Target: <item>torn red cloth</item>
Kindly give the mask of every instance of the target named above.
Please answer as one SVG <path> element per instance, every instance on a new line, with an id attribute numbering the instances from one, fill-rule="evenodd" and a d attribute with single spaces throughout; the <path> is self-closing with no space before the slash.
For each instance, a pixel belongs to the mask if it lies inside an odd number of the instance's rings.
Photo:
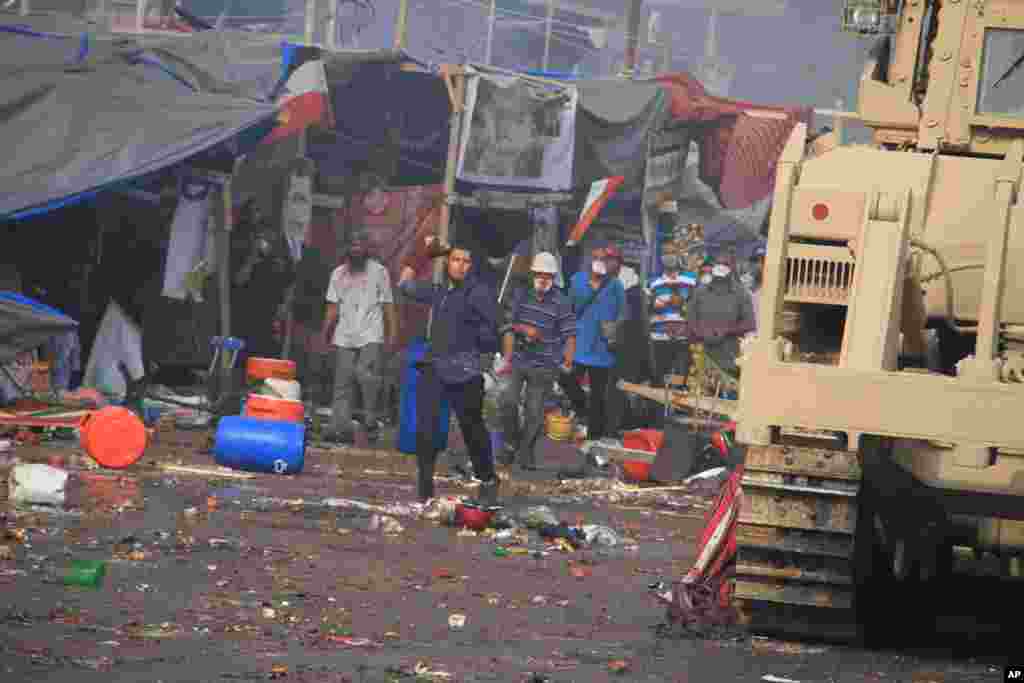
<path id="1" fill-rule="evenodd" d="M 697 560 L 684 577 L 674 585 L 671 595 L 666 599 L 667 619 L 670 623 L 721 625 L 732 624 L 736 615 L 731 605 L 731 590 L 730 586 L 736 551 L 736 531 L 742 499 L 741 482 L 744 468 L 741 464 L 732 472 L 707 516 L 706 523 L 698 542 Z"/>
<path id="2" fill-rule="evenodd" d="M 810 124 L 812 110 L 808 107 L 776 107 L 717 97 L 707 93 L 701 83 L 687 73 L 676 73 L 659 76 L 655 79 L 669 95 L 671 113 L 674 118 L 702 126 L 697 138 L 700 149 L 699 177 L 713 189 L 724 207 L 728 209 L 745 208 L 768 196 L 773 188 L 776 164 L 796 123 Z"/>

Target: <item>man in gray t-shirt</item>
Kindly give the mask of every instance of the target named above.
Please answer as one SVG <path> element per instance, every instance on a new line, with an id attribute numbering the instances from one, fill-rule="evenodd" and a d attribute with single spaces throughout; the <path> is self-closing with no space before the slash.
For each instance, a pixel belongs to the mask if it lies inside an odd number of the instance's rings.
<path id="1" fill-rule="evenodd" d="M 355 384 L 360 386 L 368 436 L 375 440 L 379 427 L 379 400 L 382 383 L 381 366 L 385 342 L 393 349 L 397 331 L 392 288 L 388 271 L 380 262 L 369 258 L 369 244 L 365 233 L 354 237 L 349 249 L 347 261 L 333 271 L 326 294 L 327 306 L 323 329 L 324 338 L 337 349 L 337 356 L 331 426 L 326 439 L 343 442 L 353 442 L 352 401 Z"/>

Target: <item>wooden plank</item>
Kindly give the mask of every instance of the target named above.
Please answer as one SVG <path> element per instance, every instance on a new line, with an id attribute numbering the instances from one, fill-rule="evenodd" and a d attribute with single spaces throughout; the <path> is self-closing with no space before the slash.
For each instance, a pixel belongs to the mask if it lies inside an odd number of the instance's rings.
<path id="1" fill-rule="evenodd" d="M 754 524 L 799 529 L 825 531 L 836 533 L 853 534 L 856 522 L 856 503 L 851 499 L 836 497 L 820 497 L 812 495 L 803 495 L 757 489 L 744 489 L 739 521 L 745 524 Z"/>
<path id="2" fill-rule="evenodd" d="M 767 580 L 750 580 L 737 576 L 734 586 L 734 595 L 737 599 L 759 601 L 835 609 L 851 609 L 853 605 L 853 591 L 848 588 L 819 584 L 798 584 Z"/>
<path id="3" fill-rule="evenodd" d="M 739 402 L 725 399 L 697 398 L 679 391 L 669 391 L 669 397 L 674 407 L 696 409 L 731 417 L 735 416 Z M 664 405 L 666 401 L 666 390 L 627 382 L 621 380 L 615 385 L 622 391 L 646 398 Z"/>
<path id="4" fill-rule="evenodd" d="M 853 536 L 795 529 L 740 523 L 737 527 L 737 546 L 741 548 L 748 547 L 774 551 L 851 559 L 855 548 Z"/>
<path id="5" fill-rule="evenodd" d="M 855 452 L 825 448 L 796 448 L 780 445 L 748 447 L 745 464 L 746 470 L 785 473 L 835 479 L 858 480 L 862 477 L 861 463 Z"/>
<path id="6" fill-rule="evenodd" d="M 635 461 L 653 464 L 658 454 L 645 451 L 632 449 L 597 446 L 595 449 L 610 460 L 616 462 Z"/>

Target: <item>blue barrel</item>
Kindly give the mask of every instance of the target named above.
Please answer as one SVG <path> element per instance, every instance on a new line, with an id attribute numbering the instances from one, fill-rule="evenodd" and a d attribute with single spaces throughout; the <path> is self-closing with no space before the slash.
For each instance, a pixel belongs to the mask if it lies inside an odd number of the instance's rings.
<path id="1" fill-rule="evenodd" d="M 410 344 L 406 352 L 401 385 L 400 406 L 400 417 L 398 449 L 402 453 L 415 454 L 417 429 L 416 420 L 416 386 L 420 373 L 415 364 L 422 360 L 428 348 L 425 338 L 415 338 Z M 438 428 L 435 434 L 435 448 L 440 451 L 447 447 L 450 422 L 450 405 L 445 397 L 442 401 Z"/>
<path id="2" fill-rule="evenodd" d="M 225 416 L 220 419 L 215 436 L 214 453 L 216 462 L 220 465 L 244 471 L 284 474 L 297 474 L 304 468 L 305 426 L 300 423 L 252 418 L 240 416 Z"/>

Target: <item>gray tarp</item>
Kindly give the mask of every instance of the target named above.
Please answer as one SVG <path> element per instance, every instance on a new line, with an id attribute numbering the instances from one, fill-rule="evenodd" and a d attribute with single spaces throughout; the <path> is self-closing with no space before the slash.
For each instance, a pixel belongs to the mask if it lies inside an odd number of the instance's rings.
<path id="1" fill-rule="evenodd" d="M 660 87 L 654 83 L 639 83 L 616 80 L 577 81 L 579 100 L 577 115 L 574 186 L 585 187 L 599 179 L 620 175 L 626 177 L 620 195 L 641 189 L 643 185 L 649 132 L 659 129 L 668 116 L 666 99 Z"/>
<path id="2" fill-rule="evenodd" d="M 52 336 L 73 329 L 77 326 L 77 322 L 59 312 L 36 301 L 11 292 L 0 292 L 0 364 L 7 363 L 15 359 L 19 353 L 36 348 Z"/>
<path id="3" fill-rule="evenodd" d="M 68 17 L 6 17 L 0 21 L 0 141 L 7 158 L 0 176 L 0 217 L 21 215 L 112 184 L 160 170 L 225 141 L 274 115 L 277 107 L 269 103 L 272 88 L 282 73 L 282 44 L 265 36 L 224 31 L 140 40 L 127 36 L 100 33 L 93 25 Z M 33 30 L 37 35 L 25 35 L 18 27 Z"/>

